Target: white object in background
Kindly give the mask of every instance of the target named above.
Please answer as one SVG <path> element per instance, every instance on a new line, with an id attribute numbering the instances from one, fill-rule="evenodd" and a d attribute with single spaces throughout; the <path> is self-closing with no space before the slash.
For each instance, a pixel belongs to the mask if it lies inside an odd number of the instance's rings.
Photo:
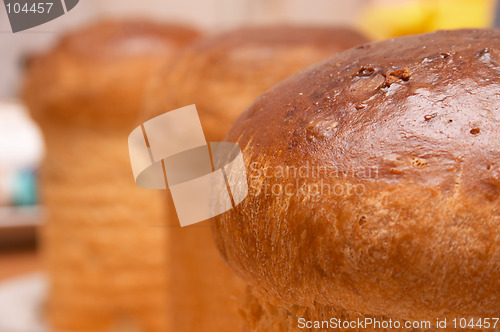
<path id="1" fill-rule="evenodd" d="M 14 102 L 0 102 L 0 165 L 10 168 L 35 167 L 40 161 L 43 155 L 44 150 L 42 137 L 40 129 L 36 125 L 29 116 L 26 110 L 21 104 Z"/>
<path id="2" fill-rule="evenodd" d="M 43 274 L 35 274 L 24 276 L 9 280 L 0 284 L 0 331 L 19 332 L 49 332 L 43 326 L 42 318 L 43 316 L 43 307 L 45 296 L 47 289 L 47 281 Z"/>
<path id="3" fill-rule="evenodd" d="M 16 204 L 17 195 L 27 197 L 26 199 L 32 201 L 30 190 L 34 190 L 32 183 L 34 179 L 29 178 L 31 173 L 37 169 L 44 153 L 44 148 L 42 135 L 40 130 L 34 122 L 32 121 L 24 107 L 20 104 L 15 102 L 0 102 L 0 205 Z"/>

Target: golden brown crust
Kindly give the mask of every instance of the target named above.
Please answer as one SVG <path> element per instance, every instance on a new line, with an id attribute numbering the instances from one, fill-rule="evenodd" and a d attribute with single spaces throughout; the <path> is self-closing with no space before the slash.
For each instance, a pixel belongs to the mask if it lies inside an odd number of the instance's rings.
<path id="1" fill-rule="evenodd" d="M 164 68 L 153 83 L 146 99 L 149 118 L 176 108 L 195 103 L 208 140 L 221 140 L 236 117 L 260 94 L 280 80 L 309 65 L 365 40 L 362 36 L 352 31 L 338 28 L 278 27 L 262 28 L 246 28 L 199 40 L 186 48 L 171 65 Z M 175 284 L 173 299 L 177 312 L 172 329 L 176 331 L 241 331 L 242 321 L 237 309 L 239 300 L 246 286 L 224 263 L 215 247 L 209 223 L 202 223 L 181 229 L 175 226 L 168 230 L 173 240 L 169 242 L 171 265 L 170 276 Z M 173 224 L 178 225 L 174 215 L 171 219 Z"/>
<path id="2" fill-rule="evenodd" d="M 314 308 L 310 315 L 314 317 L 327 307 L 336 307 L 369 315 L 384 315 L 398 319 L 425 319 L 465 317 L 496 317 L 500 306 L 500 160 L 498 105 L 500 101 L 500 32 L 496 30 L 444 31 L 389 40 L 352 49 L 287 79 L 260 97 L 236 122 L 227 137 L 228 141 L 237 142 L 242 148 L 249 171 L 250 195 L 237 208 L 217 218 L 213 225 L 218 246 L 229 265 L 246 280 L 262 300 L 285 310 L 296 306 Z M 288 165 L 289 173 L 275 173 Z"/>
<path id="3" fill-rule="evenodd" d="M 25 85 L 24 96 L 35 118 L 66 123 L 78 123 L 95 125 L 114 126 L 118 117 L 122 124 L 129 125 L 136 122 L 142 102 L 144 86 L 151 75 L 167 62 L 179 48 L 198 37 L 199 33 L 190 28 L 178 25 L 158 24 L 142 21 L 105 21 L 73 32 L 63 37 L 56 47 L 44 54 L 32 58 L 29 63 Z"/>
<path id="4" fill-rule="evenodd" d="M 49 323 L 54 329 L 77 331 L 133 331 L 163 332 L 169 330 L 176 313 L 175 306 L 168 302 L 169 292 L 173 287 L 166 272 L 169 265 L 167 250 L 168 234 L 159 226 L 165 223 L 168 211 L 161 192 L 141 189 L 134 182 L 131 172 L 127 143 L 128 134 L 138 123 L 144 88 L 149 77 L 186 42 L 197 34 L 188 28 L 142 22 L 119 21 L 102 23 L 70 33 L 51 51 L 33 60 L 28 69 L 24 96 L 31 112 L 41 126 L 45 137 L 47 149 L 41 172 L 41 192 L 48 217 L 41 230 L 42 253 L 50 284 L 46 312 Z M 134 48 L 125 51 L 122 46 Z"/>
<path id="5" fill-rule="evenodd" d="M 115 61 L 118 59 L 142 55 L 146 55 L 150 56 L 158 54 L 163 55 L 177 51 L 179 47 L 191 42 L 199 36 L 199 32 L 189 27 L 177 24 L 159 23 L 137 20 L 130 20 L 126 21 L 104 21 L 73 32 L 63 37 L 60 42 L 59 47 L 59 51 L 63 51 L 76 57 L 82 59 L 87 58 L 87 61 Z"/>
<path id="6" fill-rule="evenodd" d="M 143 190 L 135 185 L 129 169 L 129 158 L 125 132 L 101 131 L 90 128 L 44 124 L 43 128 L 48 150 L 41 171 L 41 195 L 46 211 L 46 219 L 40 231 L 41 251 L 45 272 L 49 279 L 50 287 L 44 312 L 50 327 L 63 331 L 121 331 L 140 328 L 145 331 L 164 332 L 173 317 L 174 309 L 167 301 L 169 287 L 166 271 L 168 266 L 167 245 L 168 237 L 163 228 L 154 225 L 164 224 L 167 213 L 162 195 L 158 191 Z"/>
<path id="7" fill-rule="evenodd" d="M 158 76 L 147 98 L 149 117 L 160 114 L 166 111 L 191 104 L 196 104 L 208 140 L 219 140 L 223 138 L 233 122 L 250 104 L 256 97 L 276 83 L 292 74 L 339 52 L 368 41 L 365 37 L 351 29 L 335 27 L 313 27 L 276 26 L 272 27 L 261 27 L 243 28 L 200 40 L 192 44 L 183 51 L 172 65 L 165 68 L 163 74 Z"/>

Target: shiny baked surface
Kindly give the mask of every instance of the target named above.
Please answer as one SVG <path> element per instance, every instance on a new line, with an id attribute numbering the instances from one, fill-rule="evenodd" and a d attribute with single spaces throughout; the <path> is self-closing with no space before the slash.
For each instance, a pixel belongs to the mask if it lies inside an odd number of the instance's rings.
<path id="1" fill-rule="evenodd" d="M 249 185 L 252 189 L 247 199 L 232 211 L 216 218 L 213 227 L 218 247 L 230 266 L 251 285 L 261 306 L 259 315 L 250 314 L 256 326 L 265 319 L 295 322 L 301 314 L 313 318 L 328 317 L 328 313 L 353 313 L 402 319 L 417 319 L 441 317 L 494 317 L 500 306 L 500 209 L 499 201 L 500 180 L 500 32 L 496 30 L 457 30 L 405 37 L 361 46 L 342 53 L 289 78 L 262 95 L 235 123 L 226 139 L 239 144 L 246 159 Z M 288 167 L 292 171 L 302 167 L 324 170 L 300 175 L 291 171 L 283 175 L 271 172 Z M 303 184 L 325 186 L 319 193 L 299 191 Z M 346 190 L 350 186 L 362 186 L 363 190 Z M 327 185 L 345 190 L 326 191 Z M 273 186 L 287 190 L 271 192 Z M 269 305 L 279 309 L 266 310 Z"/>

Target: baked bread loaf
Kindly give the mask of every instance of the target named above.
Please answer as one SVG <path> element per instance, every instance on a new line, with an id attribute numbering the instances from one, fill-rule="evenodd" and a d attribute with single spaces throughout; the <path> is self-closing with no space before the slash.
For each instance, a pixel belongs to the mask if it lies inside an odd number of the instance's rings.
<path id="1" fill-rule="evenodd" d="M 27 70 L 24 97 L 34 118 L 38 121 L 45 135 L 47 151 L 41 174 L 42 198 L 47 210 L 47 219 L 41 230 L 42 252 L 50 284 L 47 312 L 48 321 L 54 329 L 69 331 L 137 331 L 166 332 L 172 310 L 168 307 L 167 262 L 166 248 L 167 236 L 163 227 L 154 227 L 164 223 L 166 212 L 161 193 L 136 187 L 131 172 L 127 143 L 128 134 L 137 126 L 142 106 L 143 92 L 149 77 L 168 61 L 178 49 L 199 35 L 196 31 L 182 26 L 150 23 L 143 21 L 106 21 L 69 33 L 48 53 L 33 58 Z"/>
<path id="2" fill-rule="evenodd" d="M 170 65 L 154 79 L 146 99 L 148 118 L 187 105 L 196 104 L 207 141 L 221 141 L 231 124 L 257 96 L 282 79 L 310 65 L 348 48 L 367 41 L 364 37 L 352 30 L 342 28 L 281 26 L 244 28 L 201 39 L 186 47 Z M 209 223 L 205 222 L 183 228 L 179 227 L 175 212 L 172 208 L 169 248 L 171 263 L 171 277 L 174 281 L 176 296 L 172 297 L 176 304 L 176 318 L 172 331 L 204 331 L 231 332 L 240 330 L 243 324 L 238 308 L 246 286 L 224 263 L 214 244 Z M 170 197 L 169 205 L 173 207 Z"/>
<path id="3" fill-rule="evenodd" d="M 199 40 L 183 50 L 172 64 L 164 68 L 164 73 L 157 76 L 148 100 L 148 111 L 153 115 L 168 109 L 174 109 L 194 103 L 198 110 L 207 140 L 221 140 L 230 128 L 235 119 L 248 107 L 255 98 L 281 80 L 302 69 L 342 51 L 366 42 L 366 38 L 356 31 L 349 28 L 333 27 L 283 26 L 269 26 L 242 28 Z"/>
<path id="4" fill-rule="evenodd" d="M 266 92 L 236 121 L 225 140 L 240 144 L 246 162 L 250 192 L 246 200 L 232 210 L 214 219 L 213 228 L 217 245 L 230 267 L 251 286 L 245 311 L 247 331 L 299 331 L 300 319 L 311 321 L 337 319 L 345 320 L 368 317 L 394 321 L 429 320 L 434 326 L 436 318 L 447 319 L 449 329 L 455 328 L 451 319 L 497 317 L 500 306 L 500 129 L 498 125 L 500 108 L 500 30 L 443 31 L 392 39 L 351 49 L 291 77 Z"/>

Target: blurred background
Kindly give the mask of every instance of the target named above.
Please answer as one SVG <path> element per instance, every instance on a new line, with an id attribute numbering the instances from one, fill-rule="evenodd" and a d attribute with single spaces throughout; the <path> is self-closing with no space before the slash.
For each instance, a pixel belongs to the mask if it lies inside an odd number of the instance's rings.
<path id="1" fill-rule="evenodd" d="M 296 24 L 321 24 L 354 26 L 362 30 L 375 40 L 442 29 L 452 29 L 466 27 L 485 27 L 494 25 L 496 8 L 496 1 L 492 0 L 286 0 L 186 0 L 179 1 L 165 0 L 81 0 L 77 7 L 61 17 L 41 26 L 15 34 L 11 32 L 5 8 L 0 8 L 0 203 L 0 280 L 40 268 L 36 254 L 36 228 L 43 213 L 43 197 L 37 196 L 37 169 L 44 150 L 42 135 L 36 125 L 32 122 L 18 99 L 18 93 L 22 79 L 22 70 L 28 54 L 43 51 L 56 41 L 61 34 L 82 24 L 110 17 L 139 16 L 161 21 L 165 20 L 190 24 L 209 33 L 214 33 L 244 25 L 291 23 Z"/>
<path id="2" fill-rule="evenodd" d="M 56 42 L 62 34 L 79 26 L 107 18 L 139 17 L 159 21 L 165 21 L 185 23 L 211 34 L 244 25 L 285 23 L 314 24 L 354 25 L 361 9 L 368 1 L 360 0 L 347 1 L 337 0 L 314 0 L 313 4 L 305 0 L 187 0 L 179 1 L 151 0 L 144 1 L 124 0 L 81 0 L 77 7 L 61 17 L 40 26 L 13 34 L 8 19 L 4 5 L 0 7 L 0 190 L 0 279 L 19 274 L 27 269 L 38 267 L 36 257 L 30 254 L 36 249 L 36 227 L 39 223 L 43 214 L 43 199 L 37 196 L 37 167 L 43 155 L 43 139 L 40 131 L 19 102 L 18 95 L 22 81 L 23 67 L 29 54 L 42 52 Z"/>
<path id="3" fill-rule="evenodd" d="M 186 0 L 182 1 L 160 0 L 135 1 L 131 0 L 81 0 L 76 10 L 72 11 L 57 19 L 29 30 L 12 34 L 5 9 L 0 8 L 0 70 L 2 74 L 0 78 L 0 98 L 14 98 L 18 90 L 23 62 L 27 54 L 47 48 L 63 33 L 82 24 L 108 17 L 122 17 L 139 16 L 161 21 L 183 22 L 209 32 L 216 32 L 243 25 L 288 23 L 301 24 L 321 24 L 357 26 L 376 39 L 437 30 L 465 27 L 484 27 L 493 24 L 496 0 L 310 0 Z"/>

